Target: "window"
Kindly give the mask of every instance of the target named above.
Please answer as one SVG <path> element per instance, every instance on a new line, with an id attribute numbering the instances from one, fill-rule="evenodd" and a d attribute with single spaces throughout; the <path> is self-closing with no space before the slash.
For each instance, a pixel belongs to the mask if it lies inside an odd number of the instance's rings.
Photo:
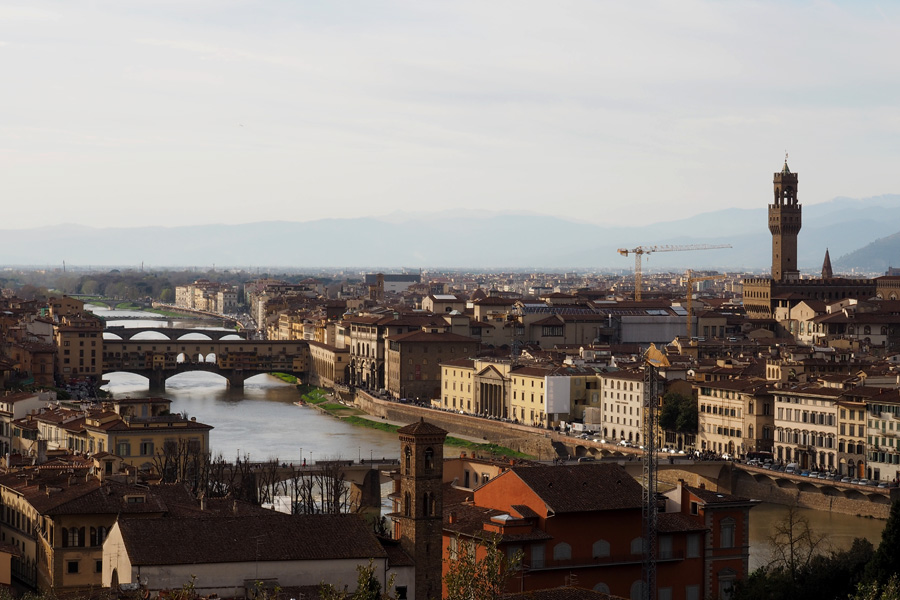
<path id="1" fill-rule="evenodd" d="M 610 545 L 608 541 L 602 539 L 595 542 L 592 547 L 592 554 L 593 558 L 597 558 L 606 557 L 610 556 Z"/>
<path id="2" fill-rule="evenodd" d="M 95 563 L 95 573 L 102 573 L 102 560 L 96 560 Z"/>
<path id="3" fill-rule="evenodd" d="M 140 454 L 143 456 L 150 456 L 154 454 L 154 443 L 151 441 L 142 441 L 140 445 Z"/>
<path id="4" fill-rule="evenodd" d="M 720 521 L 720 548 L 730 548 L 734 547 L 735 541 L 734 535 L 735 533 L 735 520 L 727 518 Z"/>
<path id="5" fill-rule="evenodd" d="M 434 468 L 434 451 L 431 447 L 425 449 L 424 456 L 424 464 L 426 472 L 431 472 Z"/>
<path id="6" fill-rule="evenodd" d="M 658 556 L 662 559 L 672 558 L 673 554 L 673 540 L 671 535 L 663 535 L 658 538 Z"/>
<path id="7" fill-rule="evenodd" d="M 643 554 L 643 538 L 637 537 L 631 541 L 630 546 L 630 550 L 631 554 L 635 555 L 639 555 Z"/>
<path id="8" fill-rule="evenodd" d="M 689 558 L 699 558 L 700 554 L 701 534 L 698 533 L 688 534 L 687 538 L 686 557 Z"/>
<path id="9" fill-rule="evenodd" d="M 545 546 L 542 544 L 534 544 L 531 549 L 531 568 L 543 568 L 545 563 Z"/>
<path id="10" fill-rule="evenodd" d="M 571 560 L 571 546 L 564 542 L 562 542 L 555 545 L 553 551 L 553 560 Z"/>
<path id="11" fill-rule="evenodd" d="M 67 564 L 67 574 L 77 574 L 79 571 L 79 561 L 71 560 L 73 561 L 67 561 L 66 566 Z"/>

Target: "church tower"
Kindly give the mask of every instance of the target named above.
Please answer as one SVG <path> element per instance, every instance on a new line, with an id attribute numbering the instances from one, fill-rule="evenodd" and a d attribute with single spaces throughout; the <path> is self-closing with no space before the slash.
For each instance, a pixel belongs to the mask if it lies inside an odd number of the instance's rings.
<path id="1" fill-rule="evenodd" d="M 774 174 L 774 203 L 768 207 L 769 227 L 772 237 L 772 279 L 777 282 L 787 282 L 799 280 L 799 272 L 797 262 L 797 237 L 801 227 L 801 217 L 802 207 L 797 201 L 798 174 L 790 172 L 786 158 L 782 172 Z"/>
<path id="2" fill-rule="evenodd" d="M 822 271 L 822 280 L 828 280 L 834 278 L 829 252 L 826 248 Z"/>
<path id="3" fill-rule="evenodd" d="M 400 509 L 396 517 L 398 522 L 400 545 L 415 562 L 415 600 L 430 600 L 440 597 L 442 592 L 442 534 L 443 514 L 442 489 L 443 467 L 443 445 L 447 432 L 422 420 L 399 429 L 398 434 L 401 445 L 400 470 Z"/>

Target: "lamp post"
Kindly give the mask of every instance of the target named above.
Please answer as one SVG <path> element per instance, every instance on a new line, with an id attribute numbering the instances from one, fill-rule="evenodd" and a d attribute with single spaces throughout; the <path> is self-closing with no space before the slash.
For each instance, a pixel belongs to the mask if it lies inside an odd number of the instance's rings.
<path id="1" fill-rule="evenodd" d="M 358 446 L 358 463 L 361 464 L 361 446 Z"/>

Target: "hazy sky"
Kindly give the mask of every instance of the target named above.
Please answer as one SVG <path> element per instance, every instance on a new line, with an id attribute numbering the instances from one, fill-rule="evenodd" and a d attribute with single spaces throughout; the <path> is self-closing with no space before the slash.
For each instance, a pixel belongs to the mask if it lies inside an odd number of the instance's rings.
<path id="1" fill-rule="evenodd" d="M 896 3 L 544 0 L 362 1 L 98 0 L 0 2 L 0 229 L 66 223 L 120 226 L 231 223 L 452 210 L 548 213 L 594 222 L 658 221 L 728 207 L 759 208 L 771 200 L 771 178 L 789 151 L 791 169 L 800 173 L 800 201 L 811 205 L 839 195 L 861 197 L 900 192 L 900 9 Z"/>

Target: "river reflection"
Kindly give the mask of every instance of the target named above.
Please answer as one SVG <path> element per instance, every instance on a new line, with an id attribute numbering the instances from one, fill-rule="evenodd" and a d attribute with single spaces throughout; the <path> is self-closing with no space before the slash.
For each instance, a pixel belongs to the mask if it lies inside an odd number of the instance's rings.
<path id="1" fill-rule="evenodd" d="M 854 538 L 860 537 L 869 540 L 876 548 L 879 544 L 886 521 L 831 512 L 800 508 L 798 513 L 808 520 L 812 531 L 816 534 L 827 534 L 827 545 L 830 550 L 848 550 Z M 772 534 L 774 525 L 785 518 L 788 510 L 787 506 L 763 503 L 751 509 L 749 534 L 750 548 L 750 571 L 768 564 L 771 559 L 771 547 L 768 540 Z"/>

